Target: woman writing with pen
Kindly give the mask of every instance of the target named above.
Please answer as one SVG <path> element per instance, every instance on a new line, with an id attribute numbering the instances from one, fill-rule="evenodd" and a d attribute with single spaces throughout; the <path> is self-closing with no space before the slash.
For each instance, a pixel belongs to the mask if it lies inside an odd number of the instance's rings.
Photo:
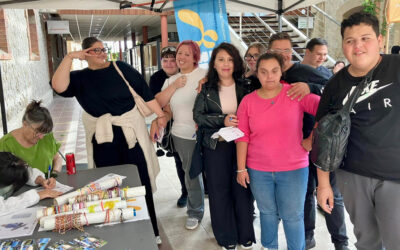
<path id="1" fill-rule="evenodd" d="M 62 167 L 62 160 L 58 152 L 60 145 L 55 139 L 51 132 L 53 128 L 53 122 L 50 114 L 47 108 L 41 106 L 41 101 L 32 101 L 27 107 L 22 119 L 22 127 L 18 128 L 3 136 L 0 140 L 0 152 L 10 152 L 25 161 L 30 167 L 35 168 L 46 174 L 48 176 L 48 180 L 41 177 L 36 184 L 39 184 L 47 188 L 53 188 L 55 185 L 55 179 L 50 177 L 50 171 L 60 172 Z"/>

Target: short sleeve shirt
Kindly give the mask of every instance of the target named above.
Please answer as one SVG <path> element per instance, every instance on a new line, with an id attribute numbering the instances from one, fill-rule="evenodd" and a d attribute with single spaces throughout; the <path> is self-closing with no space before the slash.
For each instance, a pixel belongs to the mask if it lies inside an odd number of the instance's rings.
<path id="1" fill-rule="evenodd" d="M 38 141 L 39 142 L 31 147 L 26 148 L 19 144 L 19 143 L 11 133 L 9 133 L 0 138 L 0 151 L 5 152 L 10 152 L 25 161 L 30 167 L 38 169 L 44 173 L 48 172 L 49 165 L 52 165 L 53 159 L 60 147 L 62 145 L 56 141 L 52 133 L 48 134 Z"/>

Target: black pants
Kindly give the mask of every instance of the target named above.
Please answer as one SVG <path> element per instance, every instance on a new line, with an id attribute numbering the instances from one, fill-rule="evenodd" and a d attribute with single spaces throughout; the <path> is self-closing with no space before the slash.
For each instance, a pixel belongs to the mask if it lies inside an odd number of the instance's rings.
<path id="1" fill-rule="evenodd" d="M 180 158 L 178 153 L 176 152 L 174 152 L 173 155 L 175 161 L 177 173 L 181 186 L 181 192 L 183 196 L 187 196 L 188 195 L 185 183 L 185 173 L 182 167 L 182 162 Z"/>
<path id="2" fill-rule="evenodd" d="M 206 170 L 211 220 L 213 231 L 218 244 L 226 247 L 230 245 L 243 244 L 250 241 L 255 242 L 255 238 L 253 226 L 253 203 L 250 187 L 246 189 L 239 185 L 236 180 L 236 171 L 237 167 L 235 143 L 218 142 L 217 146 L 215 150 L 204 148 L 204 163 Z"/>
<path id="3" fill-rule="evenodd" d="M 146 195 L 145 197 L 147 205 L 155 236 L 159 236 L 157 221 L 154 204 L 152 190 L 150 180 L 147 169 L 147 166 L 143 152 L 138 142 L 136 143 L 135 148 L 129 149 L 125 138 L 120 127 L 113 126 L 113 130 L 114 136 L 113 142 L 109 143 L 97 144 L 94 135 L 92 140 L 93 148 L 93 156 L 96 167 L 103 167 L 115 165 L 129 164 L 133 164 L 137 166 L 141 182 L 145 187 L 146 191 Z"/>
<path id="4" fill-rule="evenodd" d="M 336 184 L 336 177 L 334 172 L 330 172 L 330 182 L 332 189 L 334 193 L 334 208 L 331 214 L 325 213 L 324 214 L 328 230 L 331 236 L 331 241 L 336 245 L 348 245 L 348 238 L 346 232 L 345 218 L 343 198 Z M 314 232 L 316 219 L 316 211 L 315 206 L 316 206 L 314 194 L 315 189 L 317 185 L 317 171 L 315 167 L 310 160 L 309 170 L 309 174 L 304 210 L 304 215 L 305 233 L 306 239 L 310 239 L 314 236 Z"/>

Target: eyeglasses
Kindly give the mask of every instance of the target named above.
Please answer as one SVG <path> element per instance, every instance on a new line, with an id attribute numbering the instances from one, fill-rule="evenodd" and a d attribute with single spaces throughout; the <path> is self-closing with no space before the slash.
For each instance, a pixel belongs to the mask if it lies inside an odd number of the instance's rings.
<path id="1" fill-rule="evenodd" d="M 176 52 L 176 48 L 172 46 L 167 46 L 169 47 L 165 47 L 161 50 L 161 54 L 168 52 Z"/>
<path id="2" fill-rule="evenodd" d="M 273 53 L 282 54 L 286 54 L 291 53 L 292 50 L 290 49 L 282 49 L 284 50 L 280 49 L 269 49 L 269 52 Z"/>
<path id="3" fill-rule="evenodd" d="M 48 132 L 44 132 L 38 131 L 38 128 L 35 128 L 31 125 L 33 124 L 28 124 L 28 126 L 32 129 L 34 133 L 34 137 L 38 137 L 38 136 L 42 135 L 44 136 L 48 134 Z"/>
<path id="4" fill-rule="evenodd" d="M 249 60 L 253 59 L 254 60 L 258 60 L 258 59 L 260 56 L 260 54 L 255 54 L 253 55 L 249 54 L 245 56 L 244 57 L 245 60 Z"/>
<path id="5" fill-rule="evenodd" d="M 107 53 L 108 52 L 108 48 L 97 48 L 90 50 L 93 51 L 95 54 L 100 55 L 102 53 Z"/>

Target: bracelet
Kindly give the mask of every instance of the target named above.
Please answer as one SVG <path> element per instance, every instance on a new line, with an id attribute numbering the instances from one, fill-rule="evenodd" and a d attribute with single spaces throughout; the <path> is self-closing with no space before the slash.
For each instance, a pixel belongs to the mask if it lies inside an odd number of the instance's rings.
<path id="1" fill-rule="evenodd" d="M 241 169 L 243 170 L 239 170 L 235 171 L 238 173 L 245 172 L 248 170 L 246 169 Z"/>

